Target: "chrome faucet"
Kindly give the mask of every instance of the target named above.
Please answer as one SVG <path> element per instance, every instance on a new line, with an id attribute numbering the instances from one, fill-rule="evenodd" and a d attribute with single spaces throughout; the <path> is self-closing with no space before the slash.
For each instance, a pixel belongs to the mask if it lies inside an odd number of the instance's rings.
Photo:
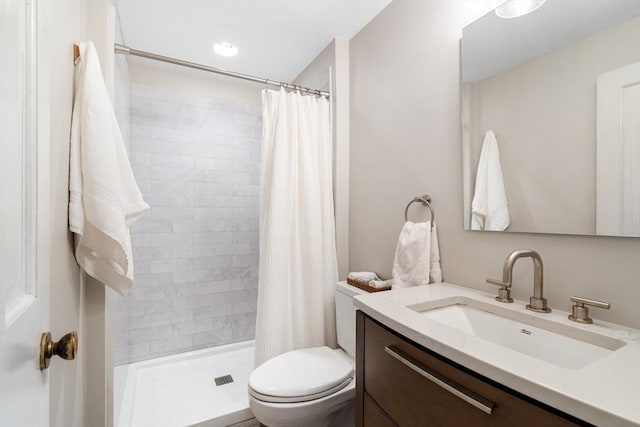
<path id="1" fill-rule="evenodd" d="M 547 302 L 543 295 L 543 263 L 539 254 L 533 250 L 518 250 L 511 253 L 506 259 L 503 268 L 503 277 L 502 281 L 491 279 L 487 279 L 487 283 L 499 286 L 498 295 L 495 299 L 501 302 L 510 303 L 514 301 L 511 297 L 512 275 L 513 267 L 515 263 L 519 258 L 528 257 L 532 258 L 534 265 L 534 294 L 530 299 L 530 304 L 526 304 L 526 308 L 533 311 L 547 313 L 552 311 L 547 306 Z"/>

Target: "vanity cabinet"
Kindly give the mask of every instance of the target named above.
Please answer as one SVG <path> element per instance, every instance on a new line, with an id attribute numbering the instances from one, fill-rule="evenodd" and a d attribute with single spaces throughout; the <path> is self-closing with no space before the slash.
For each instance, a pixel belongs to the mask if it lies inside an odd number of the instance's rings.
<path id="1" fill-rule="evenodd" d="M 356 423 L 357 427 L 420 426 L 571 426 L 586 424 L 576 419 L 537 402 L 466 369 L 412 342 L 358 311 L 357 316 L 357 338 Z"/>

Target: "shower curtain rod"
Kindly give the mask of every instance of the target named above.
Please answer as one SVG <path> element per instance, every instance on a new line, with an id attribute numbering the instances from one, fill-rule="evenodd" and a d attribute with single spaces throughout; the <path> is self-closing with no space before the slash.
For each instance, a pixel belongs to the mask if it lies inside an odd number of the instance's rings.
<path id="1" fill-rule="evenodd" d="M 136 56 L 168 63 L 196 69 L 255 82 L 270 85 L 284 87 L 284 88 L 297 90 L 329 98 L 329 92 L 312 89 L 284 82 L 279 82 L 263 78 L 260 78 L 245 74 L 235 72 L 191 62 L 134 49 L 121 44 L 115 43 L 114 50 L 116 54 L 120 54 Z"/>

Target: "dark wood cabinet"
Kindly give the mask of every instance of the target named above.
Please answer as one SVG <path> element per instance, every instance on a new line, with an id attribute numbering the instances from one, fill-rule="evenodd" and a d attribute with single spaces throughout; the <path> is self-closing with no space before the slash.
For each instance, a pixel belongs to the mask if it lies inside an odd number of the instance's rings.
<path id="1" fill-rule="evenodd" d="M 468 370 L 405 338 L 358 311 L 357 320 L 357 344 L 356 419 L 358 427 L 417 426 L 564 426 L 588 425 L 570 416 L 531 399 Z"/>
<path id="2" fill-rule="evenodd" d="M 393 427 L 398 426 L 375 402 L 366 392 L 364 395 L 364 402 L 363 413 L 364 425 L 371 427 Z"/>

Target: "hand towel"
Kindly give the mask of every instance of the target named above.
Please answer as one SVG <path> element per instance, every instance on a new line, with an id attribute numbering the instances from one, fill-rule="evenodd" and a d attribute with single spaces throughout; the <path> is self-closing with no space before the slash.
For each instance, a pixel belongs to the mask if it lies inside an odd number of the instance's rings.
<path id="1" fill-rule="evenodd" d="M 395 285 L 396 287 L 401 286 L 398 282 L 400 282 L 396 279 L 390 279 L 388 280 L 372 280 L 369 282 L 369 286 L 379 290 L 383 290 L 390 289 Z"/>
<path id="2" fill-rule="evenodd" d="M 503 231 L 510 225 L 510 218 L 500 161 L 499 151 L 497 141 L 493 130 L 488 130 L 485 136 L 477 169 L 474 197 L 472 203 L 472 213 L 471 230 L 482 230 Z"/>
<path id="3" fill-rule="evenodd" d="M 438 239 L 437 234 L 437 227 L 435 222 L 431 228 L 431 239 L 430 258 L 429 283 L 442 283 L 442 272 L 440 262 L 440 255 Z"/>
<path id="4" fill-rule="evenodd" d="M 133 264 L 129 231 L 129 226 L 149 209 L 135 181 L 109 96 L 103 78 L 97 53 L 92 43 L 80 43 L 80 61 L 76 76 L 70 147 L 69 218 L 69 229 L 76 234 L 76 261 L 90 275 L 121 294 L 125 293 L 133 284 Z"/>
<path id="5" fill-rule="evenodd" d="M 431 265 L 431 222 L 414 223 L 408 220 L 401 230 L 396 249 L 392 271 L 392 277 L 400 282 L 393 283 L 393 288 L 422 285 L 429 283 L 429 276 Z"/>
<path id="6" fill-rule="evenodd" d="M 380 277 L 374 272 L 350 272 L 347 277 L 351 279 L 373 280 L 380 280 Z"/>

